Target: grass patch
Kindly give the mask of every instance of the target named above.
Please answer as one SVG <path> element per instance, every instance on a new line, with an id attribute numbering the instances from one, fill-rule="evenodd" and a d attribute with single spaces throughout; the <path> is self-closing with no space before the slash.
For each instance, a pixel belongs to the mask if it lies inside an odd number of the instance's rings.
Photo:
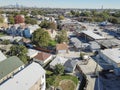
<path id="1" fill-rule="evenodd" d="M 60 81 L 59 85 L 62 89 L 63 90 L 75 90 L 76 86 L 73 81 L 69 80 L 63 80 L 61 81 Z"/>
<path id="2" fill-rule="evenodd" d="M 7 35 L 2 32 L 0 32 L 0 37 L 5 36 Z"/>
<path id="3" fill-rule="evenodd" d="M 53 46 L 52 47 L 56 46 L 57 42 L 54 40 L 50 40 L 49 42 L 49 46 Z"/>
<path id="4" fill-rule="evenodd" d="M 55 88 L 60 87 L 62 88 L 62 90 L 74 90 L 75 89 L 78 84 L 78 82 L 79 82 L 77 77 L 76 76 L 68 75 L 64 74 L 66 75 L 54 75 L 54 73 L 50 71 L 47 70 L 47 76 L 46 74 L 47 78 L 47 88 L 51 87 L 49 86 L 54 86 Z M 66 82 L 69 82 L 65 84 L 64 83 L 65 81 Z M 65 89 L 63 88 L 66 87 Z M 61 84 L 61 82 L 62 82 L 62 83 Z M 65 85 L 65 86 L 64 87 L 64 85 Z M 70 88 L 71 88 L 72 89 L 70 89 Z M 63 82 L 63 81 L 64 81 L 64 82 Z M 73 89 L 73 88 L 74 88 L 74 89 Z"/>
<path id="5" fill-rule="evenodd" d="M 76 86 L 78 84 L 78 80 L 77 77 L 69 75 L 64 75 L 62 76 L 58 76 L 56 77 L 54 86 L 58 86 L 60 81 L 65 80 L 70 80 L 74 82 Z"/>

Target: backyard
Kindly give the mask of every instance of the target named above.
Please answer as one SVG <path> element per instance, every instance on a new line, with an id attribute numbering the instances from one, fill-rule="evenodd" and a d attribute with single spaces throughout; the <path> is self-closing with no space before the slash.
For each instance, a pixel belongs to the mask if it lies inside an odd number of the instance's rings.
<path id="1" fill-rule="evenodd" d="M 75 76 L 65 74 L 59 75 L 52 74 L 54 73 L 50 71 L 47 71 L 47 76 L 46 74 L 47 78 L 47 88 L 49 88 L 52 86 L 52 87 L 57 88 L 60 90 L 75 90 L 78 84 L 78 78 Z M 48 89 L 48 90 L 49 90 L 50 89 Z"/>

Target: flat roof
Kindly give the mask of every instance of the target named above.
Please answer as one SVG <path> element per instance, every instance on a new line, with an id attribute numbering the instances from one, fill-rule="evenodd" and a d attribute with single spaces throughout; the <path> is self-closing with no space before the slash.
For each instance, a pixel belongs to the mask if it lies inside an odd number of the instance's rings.
<path id="1" fill-rule="evenodd" d="M 96 40 L 99 39 L 105 39 L 105 37 L 99 35 L 91 31 L 87 31 L 89 30 L 85 31 L 82 31 L 82 33 L 86 34 L 86 35 L 91 37 L 92 38 Z"/>
<path id="2" fill-rule="evenodd" d="M 2 40 L 7 40 L 14 41 L 15 40 L 19 41 L 23 38 L 19 36 L 12 37 L 14 36 L 3 36 L 1 37 L 0 38 Z"/>
<path id="3" fill-rule="evenodd" d="M 101 54 L 102 53 L 109 58 L 116 63 L 120 63 L 120 48 L 112 48 L 114 49 L 109 49 L 101 50 Z"/>
<path id="4" fill-rule="evenodd" d="M 37 63 L 34 62 L 28 66 L 18 73 L 12 78 L 7 81 L 0 86 L 0 90 L 29 90 L 36 82 L 37 81 L 39 80 L 42 75 L 45 75 L 45 70 Z"/>
<path id="5" fill-rule="evenodd" d="M 119 46 L 119 44 L 111 40 L 97 40 L 98 43 L 107 48 L 109 48 L 115 46 Z"/>
<path id="6" fill-rule="evenodd" d="M 88 43 L 82 43 L 78 38 L 74 37 L 70 39 L 72 43 L 73 43 L 76 48 L 83 48 L 89 45 Z"/>

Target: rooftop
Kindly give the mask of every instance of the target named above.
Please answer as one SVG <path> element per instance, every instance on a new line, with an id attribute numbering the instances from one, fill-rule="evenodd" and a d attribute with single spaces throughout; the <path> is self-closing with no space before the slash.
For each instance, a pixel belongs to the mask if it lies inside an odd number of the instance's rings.
<path id="1" fill-rule="evenodd" d="M 13 56 L 1 62 L 0 63 L 0 79 L 1 79 L 7 75 L 15 70 L 21 66 L 25 64 L 18 58 L 19 57 Z M 5 88 L 4 90 L 6 90 Z"/>
<path id="2" fill-rule="evenodd" d="M 0 62 L 6 59 L 6 57 L 0 50 Z"/>
<path id="3" fill-rule="evenodd" d="M 95 32 L 90 31 L 86 30 L 88 31 L 83 31 L 81 32 L 87 35 L 96 40 L 99 39 L 105 39 L 105 37 L 99 35 L 94 33 Z"/>
<path id="4" fill-rule="evenodd" d="M 68 45 L 63 43 L 64 44 L 57 44 L 56 47 L 57 50 L 64 50 L 68 49 Z"/>
<path id="5" fill-rule="evenodd" d="M 39 80 L 41 76 L 45 74 L 45 70 L 37 63 L 34 62 L 28 66 L 20 72 L 17 74 L 12 78 L 8 80 L 8 81 L 4 83 L 0 86 L 0 90 L 29 90 L 36 82 L 37 81 Z"/>
<path id="6" fill-rule="evenodd" d="M 109 58 L 116 63 L 120 63 L 120 49 L 118 48 L 111 48 L 113 49 L 109 49 L 101 50 L 102 53 Z"/>
<path id="7" fill-rule="evenodd" d="M 67 59 L 63 57 L 57 56 L 50 64 L 50 66 L 54 66 L 58 64 L 60 64 L 64 65 L 64 63 L 69 59 Z"/>
<path id="8" fill-rule="evenodd" d="M 52 55 L 47 53 L 41 52 L 39 53 L 33 58 L 44 61 L 45 60 L 51 56 Z"/>
<path id="9" fill-rule="evenodd" d="M 110 48 L 114 46 L 118 46 L 119 44 L 111 40 L 97 40 L 98 43 L 107 48 Z"/>

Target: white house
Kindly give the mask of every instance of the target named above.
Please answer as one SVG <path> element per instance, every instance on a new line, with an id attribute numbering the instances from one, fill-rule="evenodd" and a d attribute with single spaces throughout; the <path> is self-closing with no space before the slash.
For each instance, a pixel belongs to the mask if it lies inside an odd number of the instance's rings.
<path id="1" fill-rule="evenodd" d="M 34 57 L 38 54 L 39 51 L 32 49 L 28 49 L 27 56 L 31 58 L 30 59 Z"/>
<path id="2" fill-rule="evenodd" d="M 48 62 L 52 59 L 52 55 L 47 53 L 41 52 L 37 54 L 33 59 L 33 61 L 40 63 L 42 65 L 43 65 Z"/>
<path id="3" fill-rule="evenodd" d="M 0 90 L 46 90 L 46 79 L 45 75 L 46 71 L 37 63 L 34 62 L 32 63 L 21 71 L 5 82 L 1 85 L 0 86 Z"/>

